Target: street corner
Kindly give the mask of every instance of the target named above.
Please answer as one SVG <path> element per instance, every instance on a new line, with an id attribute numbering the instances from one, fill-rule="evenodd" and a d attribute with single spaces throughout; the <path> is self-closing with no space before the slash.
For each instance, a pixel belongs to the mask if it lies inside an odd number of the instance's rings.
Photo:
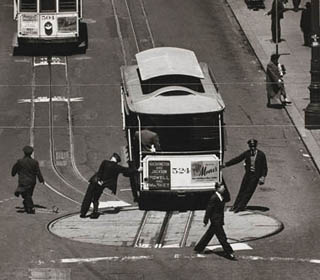
<path id="1" fill-rule="evenodd" d="M 141 211 L 136 207 L 128 206 L 130 207 L 112 208 L 101 210 L 98 219 L 80 218 L 79 213 L 67 215 L 54 220 L 48 224 L 48 228 L 51 233 L 62 238 L 66 238 L 75 241 L 112 246 L 117 246 L 143 248 L 170 248 L 193 247 L 200 239 L 206 229 L 203 225 L 203 221 L 204 211 L 174 212 L 152 211 Z M 225 230 L 230 243 L 237 243 L 246 242 L 270 236 L 279 232 L 283 229 L 283 224 L 278 220 L 261 212 L 248 210 L 237 213 L 232 212 L 227 209 L 225 213 Z M 219 244 L 217 239 L 214 237 L 209 245 L 213 246 Z"/>

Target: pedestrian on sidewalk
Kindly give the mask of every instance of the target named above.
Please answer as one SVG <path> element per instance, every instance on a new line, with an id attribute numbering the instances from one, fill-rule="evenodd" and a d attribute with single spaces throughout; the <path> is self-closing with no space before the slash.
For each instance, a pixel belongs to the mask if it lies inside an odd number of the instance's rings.
<path id="1" fill-rule="evenodd" d="M 257 149 L 258 140 L 251 139 L 247 142 L 249 149 L 238 156 L 230 160 L 221 166 L 224 167 L 222 168 L 231 166 L 244 161 L 245 168 L 245 172 L 240 188 L 239 192 L 233 205 L 230 211 L 234 211 L 236 213 L 240 211 L 244 211 L 248 203 L 252 196 L 255 191 L 258 184 L 260 185 L 264 184 L 265 180 L 268 170 L 266 157 L 263 151 Z"/>
<path id="2" fill-rule="evenodd" d="M 215 186 L 215 191 L 211 197 L 206 208 L 205 215 L 203 221 L 205 227 L 210 219 L 210 225 L 208 229 L 200 240 L 194 248 L 194 252 L 200 253 L 204 250 L 214 235 L 216 236 L 223 248 L 227 258 L 234 260 L 236 259 L 234 252 L 228 241 L 223 227 L 224 223 L 224 210 L 226 199 L 225 195 L 226 189 L 224 185 L 217 182 Z"/>
<path id="3" fill-rule="evenodd" d="M 136 169 L 124 167 L 118 164 L 121 160 L 121 157 L 117 153 L 113 153 L 109 160 L 104 160 L 100 165 L 98 172 L 90 178 L 88 188 L 83 200 L 81 207 L 80 216 L 81 218 L 85 218 L 88 211 L 90 207 L 91 201 L 93 204 L 93 211 L 90 217 L 95 219 L 99 217 L 98 206 L 99 208 L 99 200 L 105 188 L 111 189 L 112 194 L 116 195 L 117 185 L 117 180 L 120 173 L 127 177 L 132 176 L 135 172 L 139 172 Z"/>
<path id="4" fill-rule="evenodd" d="M 285 88 L 283 78 L 285 71 L 283 71 L 284 67 L 279 63 L 279 59 L 280 55 L 276 54 L 272 54 L 270 58 L 270 60 L 267 66 L 266 76 L 266 80 L 267 102 L 267 107 L 271 107 L 271 99 L 278 98 L 282 104 L 282 105 L 286 105 L 291 104 L 291 102 L 287 97 Z"/>
<path id="5" fill-rule="evenodd" d="M 293 9 L 296 13 L 299 9 L 299 6 L 301 2 L 301 0 L 292 0 L 293 5 Z"/>
<path id="6" fill-rule="evenodd" d="M 284 17 L 284 12 L 287 10 L 284 5 L 287 1 L 285 0 L 273 0 L 273 1 L 271 9 L 264 15 L 271 15 L 271 22 L 272 42 L 275 43 L 279 43 L 282 41 L 281 36 L 281 26 L 280 22 Z"/>
<path id="7" fill-rule="evenodd" d="M 38 161 L 32 158 L 31 156 L 33 152 L 33 148 L 30 146 L 25 146 L 23 149 L 24 154 L 23 158 L 18 160 L 13 166 L 11 171 L 11 175 L 14 176 L 18 173 L 18 186 L 14 194 L 18 197 L 21 195 L 23 199 L 23 203 L 24 207 L 26 213 L 31 214 L 35 214 L 34 204 L 32 198 L 36 182 L 37 177 L 40 183 L 44 184 L 44 180 L 40 169 Z"/>
<path id="8" fill-rule="evenodd" d="M 303 33 L 304 41 L 304 46 L 311 46 L 311 30 L 312 26 L 311 13 L 311 3 L 309 2 L 308 1 L 305 5 L 306 8 L 302 10 L 300 22 L 300 27 Z"/>

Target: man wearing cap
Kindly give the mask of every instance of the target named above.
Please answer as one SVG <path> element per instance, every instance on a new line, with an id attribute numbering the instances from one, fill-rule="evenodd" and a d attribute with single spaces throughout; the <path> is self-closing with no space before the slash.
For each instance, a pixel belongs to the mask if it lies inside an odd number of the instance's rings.
<path id="1" fill-rule="evenodd" d="M 204 250 L 214 235 L 216 236 L 223 248 L 225 252 L 227 258 L 234 260 L 236 259 L 233 253 L 233 249 L 228 242 L 225 232 L 223 228 L 224 222 L 224 210 L 225 202 L 229 202 L 229 195 L 224 185 L 217 182 L 215 186 L 215 191 L 211 197 L 206 208 L 205 215 L 203 221 L 205 227 L 210 219 L 210 225 L 208 229 L 201 239 L 194 248 L 194 252 L 200 253 Z"/>
<path id="2" fill-rule="evenodd" d="M 289 101 L 286 95 L 285 87 L 284 86 L 283 78 L 284 72 L 283 74 L 281 70 L 280 72 L 281 66 L 278 61 L 278 60 L 280 56 L 277 54 L 272 54 L 270 58 L 270 60 L 267 66 L 266 77 L 267 102 L 267 107 L 271 107 L 271 100 L 275 97 L 279 98 L 282 104 L 285 105 L 291 104 L 291 101 Z M 281 100 L 281 96 L 282 98 L 284 100 Z"/>
<path id="3" fill-rule="evenodd" d="M 136 169 L 124 167 L 118 164 L 121 160 L 121 157 L 117 153 L 113 153 L 109 160 L 104 160 L 100 165 L 98 172 L 89 180 L 90 184 L 89 183 L 88 189 L 82 203 L 80 214 L 80 218 L 85 218 L 88 211 L 90 207 L 91 202 L 93 202 L 93 212 L 90 217 L 93 218 L 98 218 L 99 216 L 98 208 L 99 204 L 99 200 L 105 188 L 110 189 L 113 194 L 116 194 L 117 186 L 117 182 L 118 176 L 121 172 L 125 176 L 129 176 L 138 171 Z"/>
<path id="4" fill-rule="evenodd" d="M 236 213 L 245 209 L 255 190 L 258 184 L 262 185 L 265 181 L 265 178 L 267 175 L 268 170 L 266 157 L 263 151 L 257 149 L 258 142 L 254 139 L 250 139 L 247 143 L 248 143 L 249 149 L 238 156 L 226 162 L 222 167 L 227 167 L 244 161 L 245 168 L 245 172 L 240 188 L 239 192 L 231 210 Z"/>
<path id="5" fill-rule="evenodd" d="M 35 212 L 34 206 L 32 198 L 33 193 L 36 182 L 36 178 L 38 178 L 39 182 L 44 183 L 44 180 L 40 170 L 38 161 L 32 158 L 31 157 L 34 149 L 30 146 L 23 147 L 24 157 L 16 162 L 12 168 L 11 173 L 12 177 L 18 174 L 18 186 L 14 194 L 18 197 L 21 194 L 25 211 L 29 214 L 34 214 Z"/>

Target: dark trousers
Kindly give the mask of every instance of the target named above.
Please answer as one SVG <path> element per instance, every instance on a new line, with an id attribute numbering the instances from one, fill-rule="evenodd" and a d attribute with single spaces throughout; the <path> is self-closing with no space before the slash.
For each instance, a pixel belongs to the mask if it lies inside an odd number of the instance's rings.
<path id="1" fill-rule="evenodd" d="M 304 45 L 309 46 L 311 46 L 311 33 L 309 32 L 303 32 L 304 40 Z"/>
<path id="2" fill-rule="evenodd" d="M 216 235 L 225 252 L 229 254 L 233 253 L 233 250 L 229 243 L 228 243 L 226 235 L 222 225 L 219 223 L 211 223 L 208 229 L 201 239 L 196 245 L 194 249 L 199 252 L 203 251 L 213 237 L 215 235 Z"/>
<path id="3" fill-rule="evenodd" d="M 36 185 L 19 185 L 16 192 L 18 197 L 18 195 L 22 195 L 24 208 L 26 212 L 29 212 L 34 209 L 34 205 L 33 200 L 32 198 L 35 186 Z"/>
<path id="4" fill-rule="evenodd" d="M 96 183 L 93 182 L 89 184 L 85 195 L 82 202 L 80 211 L 81 215 L 85 216 L 89 210 L 91 203 L 95 204 L 94 205 L 94 211 L 98 212 L 98 206 L 99 200 L 103 191 L 103 187 L 100 186 Z"/>
<path id="5" fill-rule="evenodd" d="M 22 192 L 21 195 L 23 199 L 23 204 L 26 212 L 29 212 L 33 210 L 34 209 L 34 205 L 32 197 L 33 192 L 33 188 L 29 188 Z"/>
<path id="6" fill-rule="evenodd" d="M 274 43 L 279 42 L 280 42 L 281 38 L 281 30 L 280 19 L 277 20 L 276 18 L 272 18 L 271 27 L 272 36 L 272 40 Z"/>
<path id="7" fill-rule="evenodd" d="M 241 184 L 239 192 L 234 203 L 233 208 L 235 210 L 244 210 L 252 196 L 256 189 L 259 180 L 255 174 L 250 172 L 246 172 L 244 176 Z"/>

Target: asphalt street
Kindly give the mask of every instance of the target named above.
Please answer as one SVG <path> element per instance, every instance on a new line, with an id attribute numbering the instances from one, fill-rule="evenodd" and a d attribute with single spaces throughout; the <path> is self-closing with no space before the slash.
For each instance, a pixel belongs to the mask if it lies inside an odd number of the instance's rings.
<path id="1" fill-rule="evenodd" d="M 2 190 L 0 196 L 0 279 L 156 279 L 319 279 L 319 242 L 318 235 L 320 222 L 318 213 L 320 176 L 311 159 L 304 156 L 306 149 L 285 109 L 266 109 L 265 73 L 246 38 L 225 1 L 158 0 L 140 1 L 84 1 L 84 21 L 88 28 L 89 46 L 83 53 L 66 54 L 45 48 L 40 52 L 13 54 L 12 41 L 16 26 L 12 18 L 12 1 L 5 0 L 0 3 L 1 32 L 0 57 L 2 66 L 0 70 L 0 141 Z M 87 185 L 86 181 L 94 172 L 102 161 L 113 152 L 119 152 L 125 141 L 122 125 L 120 103 L 120 65 L 135 63 L 135 53 L 148 48 L 162 46 L 180 47 L 193 50 L 200 61 L 207 62 L 213 71 L 226 106 L 225 119 L 227 135 L 226 161 L 247 149 L 247 139 L 254 137 L 260 142 L 258 147 L 266 153 L 269 170 L 265 185 L 258 188 L 249 204 L 248 215 L 254 213 L 274 219 L 282 225 L 281 230 L 259 239 L 247 239 L 237 246 L 238 261 L 233 262 L 222 257 L 220 251 L 212 246 L 208 254 L 194 255 L 191 246 L 168 248 L 149 248 L 76 240 L 53 234 L 49 226 L 68 217 L 76 217 Z M 47 186 L 38 185 L 35 191 L 36 215 L 28 215 L 21 210 L 22 200 L 13 196 L 17 181 L 9 175 L 15 161 L 22 156 L 22 146 L 32 143 L 35 148 L 35 156 L 39 161 Z M 237 194 L 243 173 L 243 165 L 238 165 L 224 169 L 224 176 L 233 200 Z M 134 206 L 127 178 L 119 177 L 117 198 L 105 193 L 102 200 L 122 200 Z M 46 60 L 43 65 L 38 64 L 46 50 L 54 55 L 57 63 L 50 69 Z M 49 96 L 62 96 L 69 101 L 53 102 L 52 106 L 46 101 Z M 250 233 L 243 223 L 239 223 L 238 231 L 250 237 Z M 43 102 L 20 102 L 24 99 L 42 100 Z M 108 242 L 108 230 L 100 235 Z M 114 224 L 118 223 L 117 214 L 113 214 Z M 230 215 L 227 223 L 232 225 L 233 219 Z M 127 216 L 120 212 L 124 221 Z"/>

